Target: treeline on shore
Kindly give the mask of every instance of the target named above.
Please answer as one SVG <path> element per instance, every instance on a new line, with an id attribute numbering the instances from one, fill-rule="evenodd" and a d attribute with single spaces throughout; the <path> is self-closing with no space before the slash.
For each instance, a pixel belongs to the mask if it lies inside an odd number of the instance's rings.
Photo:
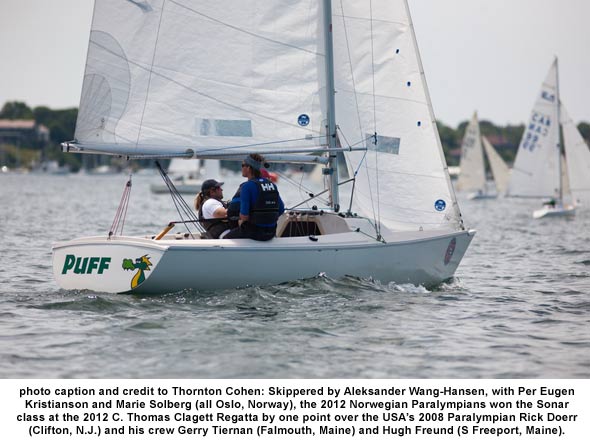
<path id="1" fill-rule="evenodd" d="M 9 168 L 17 165 L 30 164 L 31 161 L 50 160 L 56 160 L 62 165 L 66 164 L 73 170 L 80 169 L 82 164 L 81 155 L 62 154 L 60 147 L 61 142 L 73 139 L 78 108 L 54 110 L 44 106 L 30 108 L 25 102 L 11 101 L 4 104 L 0 112 L 0 119 L 17 120 L 33 120 L 39 125 L 45 126 L 49 131 L 49 140 L 42 143 L 37 140 L 25 139 L 19 141 L 19 146 L 4 141 L 0 132 L 0 158 Z M 524 130 L 524 124 L 513 126 L 496 126 L 491 122 L 483 120 L 480 123 L 481 133 L 487 137 L 508 164 L 512 164 Z M 459 164 L 461 143 L 468 120 L 459 124 L 457 128 L 453 128 L 438 120 L 437 124 L 443 148 L 448 165 L 453 166 Z M 582 122 L 577 126 L 587 143 L 590 139 L 590 123 Z"/>

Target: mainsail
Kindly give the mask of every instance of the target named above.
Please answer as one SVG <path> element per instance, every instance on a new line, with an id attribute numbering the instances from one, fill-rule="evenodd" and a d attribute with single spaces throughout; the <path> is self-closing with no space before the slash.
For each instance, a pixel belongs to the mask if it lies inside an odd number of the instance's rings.
<path id="1" fill-rule="evenodd" d="M 474 192 L 479 191 L 484 192 L 486 183 L 485 168 L 480 130 L 477 114 L 475 112 L 466 129 L 461 148 L 460 174 L 456 184 L 457 191 Z"/>
<path id="2" fill-rule="evenodd" d="M 511 176 L 507 195 L 519 197 L 559 197 L 560 181 L 559 157 L 560 153 L 559 128 L 559 106 L 557 70 L 557 59 L 555 59 L 549 70 L 533 108 L 530 118 L 520 143 Z"/>
<path id="3" fill-rule="evenodd" d="M 79 147 L 100 152 L 130 154 L 181 155 L 187 152 L 204 153 L 237 148 L 249 151 L 269 145 L 282 147 L 315 148 L 326 142 L 322 139 L 326 117 L 324 94 L 325 79 L 322 14 L 321 2 L 294 2 L 290 0 L 256 1 L 226 1 L 152 0 L 148 1 L 100 0 L 95 3 L 80 109 L 75 137 Z"/>

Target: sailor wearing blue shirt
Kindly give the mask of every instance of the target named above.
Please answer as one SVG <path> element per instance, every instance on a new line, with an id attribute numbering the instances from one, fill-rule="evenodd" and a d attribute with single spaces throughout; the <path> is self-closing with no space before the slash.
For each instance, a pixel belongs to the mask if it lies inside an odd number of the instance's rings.
<path id="1" fill-rule="evenodd" d="M 277 220 L 284 211 L 284 204 L 279 194 L 277 186 L 269 180 L 261 176 L 261 170 L 264 161 L 263 157 L 257 154 L 250 154 L 242 163 L 242 176 L 249 179 L 240 186 L 240 201 L 239 226 L 225 235 L 224 239 L 235 238 L 250 238 L 255 240 L 264 241 L 272 239 L 276 234 Z"/>

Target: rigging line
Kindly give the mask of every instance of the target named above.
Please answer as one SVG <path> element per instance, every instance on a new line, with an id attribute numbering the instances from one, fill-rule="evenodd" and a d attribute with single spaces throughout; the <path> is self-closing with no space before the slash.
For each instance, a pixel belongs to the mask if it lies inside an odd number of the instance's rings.
<path id="1" fill-rule="evenodd" d="M 340 0 L 340 5 L 342 12 L 342 19 L 345 38 L 347 50 L 350 69 L 352 82 L 352 85 L 355 102 L 359 127 L 360 135 L 362 137 L 363 132 L 359 106 L 354 73 L 351 54 L 347 28 L 345 18 L 342 0 Z"/>
<path id="2" fill-rule="evenodd" d="M 114 233 L 116 235 L 123 218 L 123 225 L 126 217 L 132 183 L 131 180 L 131 173 L 126 183 L 122 196 L 110 229 L 108 235 L 109 240 Z M 124 234 L 123 233 L 123 226 L 121 226 L 120 235 Z"/>
<path id="3" fill-rule="evenodd" d="M 282 46 L 288 47 L 304 52 L 308 53 L 315 56 L 324 56 L 326 55 L 315 51 L 311 51 L 305 48 L 297 46 L 283 42 L 266 37 L 238 27 L 222 21 L 195 10 L 174 0 L 171 0 L 171 2 L 182 8 L 183 8 L 209 20 L 225 27 L 230 28 L 236 31 L 241 32 L 256 38 L 260 39 Z"/>
<path id="4" fill-rule="evenodd" d="M 189 221 L 185 219 L 192 220 L 197 218 L 188 205 L 184 200 L 176 188 L 167 174 L 163 169 L 159 161 L 156 161 L 155 164 L 162 178 L 169 190 L 175 207 L 183 224 L 193 239 L 195 238 L 188 225 Z M 192 222 L 192 223 L 199 232 L 203 233 L 204 229 L 198 223 Z"/>
<path id="5" fill-rule="evenodd" d="M 303 200 L 295 205 L 288 208 L 288 210 L 292 210 L 307 203 L 312 200 L 330 191 L 328 190 L 330 189 L 324 189 L 324 190 L 318 193 L 314 194 L 314 196 L 307 199 Z"/>
<path id="6" fill-rule="evenodd" d="M 142 127 L 149 94 L 151 83 L 155 58 L 157 50 L 162 20 L 166 3 L 166 0 L 164 0 L 161 11 L 158 24 L 158 28 L 156 34 L 156 38 L 152 55 L 152 59 L 150 67 L 148 71 L 150 74 L 148 78 L 148 82 L 146 92 L 141 118 L 139 124 L 139 128 L 137 136 L 136 145 L 138 145 L 141 134 Z"/>
<path id="7" fill-rule="evenodd" d="M 236 145 L 223 147 L 213 148 L 205 150 L 200 150 L 199 152 L 203 153 L 221 151 L 235 149 L 245 148 L 285 143 L 297 141 L 307 141 L 317 139 L 325 138 L 322 134 L 317 136 L 291 139 L 287 139 L 275 141 L 255 143 L 244 145 Z M 310 148 L 310 152 L 314 152 L 313 148 Z"/>
<path id="8" fill-rule="evenodd" d="M 358 172 L 358 168 L 356 171 L 353 171 L 352 186 L 350 197 L 349 205 L 347 213 L 352 215 L 352 207 L 353 203 L 356 184 L 356 176 Z M 347 145 L 350 147 L 352 147 L 349 143 L 345 135 L 342 130 L 338 127 L 339 132 Z M 366 155 L 366 150 L 361 160 L 361 164 L 364 159 Z M 346 163 L 350 162 L 348 159 Z"/>
<path id="9" fill-rule="evenodd" d="M 404 97 L 397 95 L 387 95 L 382 93 L 380 94 L 376 93 L 374 94 L 371 92 L 356 91 L 357 96 L 369 96 L 373 95 L 374 97 L 401 101 L 418 104 L 424 105 L 428 105 L 426 101 L 418 98 L 412 98 Z M 351 93 L 354 92 L 345 88 L 339 88 L 339 92 L 347 92 Z"/>
<path id="10" fill-rule="evenodd" d="M 327 188 L 326 189 L 303 201 L 294 206 L 287 208 L 287 210 L 291 210 L 296 208 L 318 197 L 323 194 L 327 193 L 331 189 Z M 338 183 L 338 187 L 348 183 L 352 181 L 354 181 L 354 179 L 348 179 L 346 180 Z"/>
<path id="11" fill-rule="evenodd" d="M 127 211 L 129 208 L 129 202 L 131 199 L 131 174 L 129 174 L 129 180 L 127 183 L 127 187 L 128 191 L 127 191 L 125 200 L 125 204 L 122 215 L 121 224 L 121 230 L 120 235 L 123 235 L 123 229 L 125 226 L 125 220 L 127 220 Z"/>
<path id="12" fill-rule="evenodd" d="M 285 174 L 279 171 L 275 171 L 279 176 L 280 177 L 286 181 L 293 186 L 299 188 L 299 189 L 305 191 L 303 192 L 311 193 L 311 190 L 305 187 L 302 183 L 298 183 L 294 180 Z"/>
<path id="13" fill-rule="evenodd" d="M 377 219 L 375 215 L 375 207 L 374 203 L 373 192 L 370 179 L 368 162 L 365 162 L 368 151 L 368 147 L 364 152 L 362 157 L 353 175 L 354 175 L 353 189 L 352 190 L 349 211 L 351 211 L 352 205 L 356 184 L 356 178 L 361 167 L 364 162 L 367 179 L 369 195 L 369 199 L 371 203 L 373 213 L 373 217 L 375 221 L 375 226 L 381 226 L 377 224 Z M 370 139 L 374 137 L 369 135 L 367 138 L 356 143 L 357 144 L 368 141 Z M 376 228 L 376 232 L 379 237 L 380 235 L 380 229 Z M 345 140 L 346 141 L 345 135 L 340 130 Z"/>
<path id="14" fill-rule="evenodd" d="M 377 227 L 378 226 L 376 213 L 375 206 L 375 200 L 373 194 L 373 189 L 371 181 L 371 177 L 369 169 L 368 161 L 366 161 L 366 158 L 368 150 L 364 153 L 356 173 L 359 171 L 361 167 L 364 163 L 364 167 L 367 181 L 372 210 L 376 228 L 376 233 L 379 234 Z"/>
<path id="15" fill-rule="evenodd" d="M 128 185 L 128 191 L 126 196 L 126 200 L 123 214 L 122 215 L 122 219 L 121 226 L 120 235 L 123 235 L 123 231 L 129 204 L 130 199 L 130 195 L 132 187 L 132 183 L 131 180 L 132 178 L 131 173 L 129 178 Z"/>
<path id="16" fill-rule="evenodd" d="M 373 96 L 373 111 L 374 133 L 375 157 L 377 191 L 377 206 L 376 229 L 377 237 L 381 239 L 380 205 L 380 197 L 379 174 L 378 164 L 379 158 L 379 151 L 377 148 L 377 126 L 376 103 L 375 70 L 374 47 L 373 15 L 372 0 L 369 1 L 370 16 L 371 49 L 371 51 L 372 86 Z"/>
<path id="17" fill-rule="evenodd" d="M 406 23 L 402 21 L 391 20 L 387 20 L 383 19 L 373 18 L 374 23 L 375 22 L 382 23 L 390 25 L 401 25 L 405 27 Z M 367 22 L 371 19 L 365 19 L 367 18 L 361 17 L 348 15 L 344 16 L 348 19 L 359 21 Z M 340 16 L 337 14 L 332 14 L 335 16 Z"/>

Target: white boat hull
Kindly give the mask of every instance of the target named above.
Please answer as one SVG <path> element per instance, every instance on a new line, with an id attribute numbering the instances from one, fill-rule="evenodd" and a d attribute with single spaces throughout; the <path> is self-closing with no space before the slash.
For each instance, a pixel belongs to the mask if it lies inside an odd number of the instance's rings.
<path id="1" fill-rule="evenodd" d="M 564 206 L 553 206 L 545 205 L 541 209 L 533 211 L 533 218 L 536 219 L 547 217 L 556 217 L 571 216 L 575 215 L 575 207 L 570 205 Z"/>
<path id="2" fill-rule="evenodd" d="M 64 289 L 88 290 L 117 293 L 168 293 L 185 289 L 210 290 L 250 286 L 262 286 L 313 277 L 323 272 L 334 279 L 348 275 L 366 278 L 370 277 L 385 283 L 392 282 L 431 286 L 452 278 L 476 231 L 440 231 L 436 232 L 408 232 L 388 234 L 387 242 L 377 241 L 360 232 L 350 232 L 312 237 L 276 238 L 265 243 L 247 239 L 222 240 L 178 239 L 155 240 L 135 237 L 119 237 L 109 240 L 103 237 L 84 238 L 56 244 L 53 248 L 53 270 L 57 283 Z"/>

